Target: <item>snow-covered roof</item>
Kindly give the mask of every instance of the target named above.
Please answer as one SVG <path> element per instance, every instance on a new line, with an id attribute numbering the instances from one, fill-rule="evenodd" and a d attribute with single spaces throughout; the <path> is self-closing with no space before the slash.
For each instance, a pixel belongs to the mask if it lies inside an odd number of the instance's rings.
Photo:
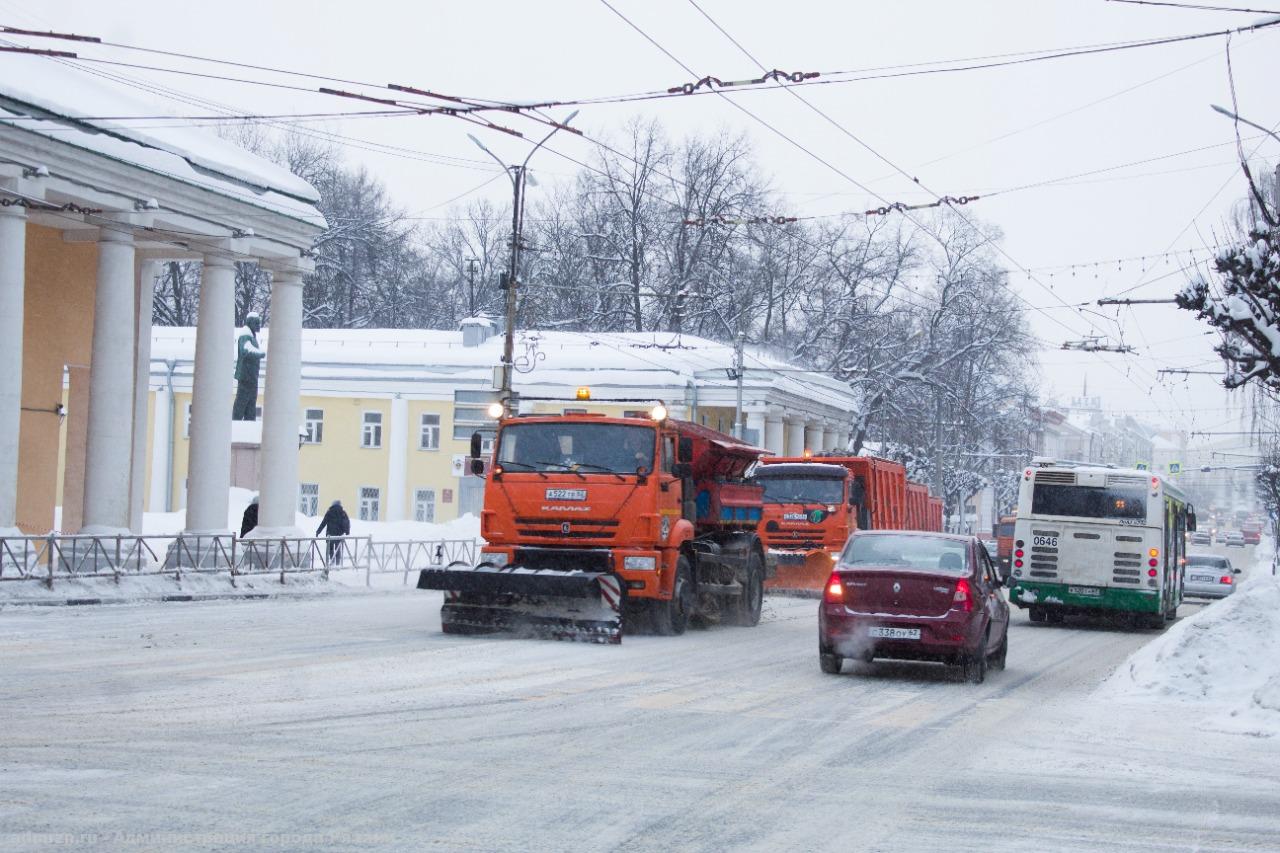
<path id="1" fill-rule="evenodd" d="M 70 60 L 15 54 L 0 54 L 0 124 L 30 132 L 241 201 L 323 226 L 324 221 L 315 206 L 320 197 L 308 183 L 283 168 L 217 136 L 211 130 L 186 126 L 160 118 L 145 122 L 120 121 L 123 116 L 163 117 L 176 115 L 164 101 L 134 93 L 127 79 L 107 79 Z"/>
<path id="2" fill-rule="evenodd" d="M 736 396 L 736 384 L 726 373 L 734 364 L 734 347 L 695 336 L 656 332 L 630 333 L 587 333 L 556 331 L 520 331 L 516 335 L 514 389 L 527 396 L 555 395 L 584 384 L 592 387 L 595 397 L 677 396 L 693 383 L 703 404 L 724 405 Z M 386 329 L 305 329 L 302 335 L 302 390 L 359 386 L 370 391 L 436 396 L 460 387 L 489 387 L 494 366 L 500 362 L 504 337 L 495 334 L 476 346 L 465 346 L 462 331 Z M 766 399 L 774 403 L 796 400 L 832 410 L 828 414 L 855 411 L 858 398 L 848 385 L 830 376 L 796 366 L 748 347 L 744 353 L 744 402 Z M 188 375 L 196 336 L 195 328 L 156 327 L 153 331 L 153 379 L 165 376 L 164 362 L 172 360 L 185 364 L 177 375 Z M 270 359 L 270 327 L 259 335 Z"/>

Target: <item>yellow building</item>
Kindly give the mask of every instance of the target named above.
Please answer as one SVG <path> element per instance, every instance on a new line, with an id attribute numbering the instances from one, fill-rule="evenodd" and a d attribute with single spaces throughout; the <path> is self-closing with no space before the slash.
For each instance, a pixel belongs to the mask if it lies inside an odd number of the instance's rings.
<path id="1" fill-rule="evenodd" d="M 298 509 L 313 516 L 338 499 L 353 517 L 381 521 L 414 520 L 444 522 L 480 508 L 484 481 L 469 475 L 464 462 L 473 432 L 491 435 L 495 423 L 486 414 L 503 340 L 489 320 L 472 319 L 457 331 L 383 330 L 303 330 L 302 373 L 299 406 Z M 536 331 L 517 334 L 514 390 L 521 396 L 521 412 L 557 412 L 581 408 L 613 414 L 644 413 L 661 400 L 673 414 L 731 434 L 734 428 L 738 392 L 732 347 L 692 336 L 663 333 L 598 334 Z M 781 454 L 833 448 L 846 444 L 857 399 L 846 384 L 747 349 L 742 376 L 743 437 Z M 175 510 L 184 507 L 194 329 L 155 328 L 152 340 L 148 510 Z M 258 488 L 254 424 L 235 424 L 232 484 Z M 574 399 L 575 388 L 589 386 L 593 399 L 585 404 Z M 261 335 L 270 362 L 272 347 L 270 328 Z"/>

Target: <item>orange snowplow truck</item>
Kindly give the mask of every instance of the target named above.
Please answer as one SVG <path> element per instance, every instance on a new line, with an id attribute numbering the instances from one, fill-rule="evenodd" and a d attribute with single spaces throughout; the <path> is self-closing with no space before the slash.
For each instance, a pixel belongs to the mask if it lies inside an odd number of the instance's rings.
<path id="1" fill-rule="evenodd" d="M 812 457 L 771 457 L 762 459 L 752 478 L 763 487 L 763 512 L 759 532 L 766 548 L 766 562 L 772 576 L 765 585 L 778 592 L 815 593 L 822 589 L 851 532 L 861 529 L 902 529 L 941 530 L 941 501 L 930 497 L 927 487 L 908 481 L 902 464 L 874 457 L 816 455 Z"/>
<path id="2" fill-rule="evenodd" d="M 422 570 L 417 588 L 445 591 L 441 625 L 446 633 L 485 633 L 504 630 L 561 638 L 620 643 L 624 625 L 647 621 L 658 634 L 681 634 L 694 616 L 742 625 L 759 622 L 766 570 L 763 547 L 755 530 L 761 517 L 761 487 L 745 480 L 745 472 L 765 451 L 694 423 L 668 419 L 659 405 L 650 419 L 582 414 L 515 416 L 500 421 L 482 509 L 481 532 L 486 542 L 478 565 Z M 472 456 L 479 456 L 479 435 L 473 437 Z"/>

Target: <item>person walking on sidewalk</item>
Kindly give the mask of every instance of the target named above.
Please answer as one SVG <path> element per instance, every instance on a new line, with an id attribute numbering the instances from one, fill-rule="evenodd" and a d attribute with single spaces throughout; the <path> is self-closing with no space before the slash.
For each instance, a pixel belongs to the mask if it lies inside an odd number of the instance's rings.
<path id="1" fill-rule="evenodd" d="M 248 533 L 254 529 L 258 525 L 259 495 L 254 495 L 250 503 L 243 512 L 240 538 L 246 537 Z"/>
<path id="2" fill-rule="evenodd" d="M 350 520 L 348 515 L 342 507 L 340 500 L 335 500 L 327 510 L 316 530 L 317 537 L 324 530 L 328 537 L 328 565 L 341 565 L 341 537 L 346 536 L 350 531 Z"/>

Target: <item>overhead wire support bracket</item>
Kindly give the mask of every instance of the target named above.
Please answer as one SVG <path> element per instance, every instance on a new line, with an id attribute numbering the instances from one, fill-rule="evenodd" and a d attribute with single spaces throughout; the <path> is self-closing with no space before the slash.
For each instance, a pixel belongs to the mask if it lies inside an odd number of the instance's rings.
<path id="1" fill-rule="evenodd" d="M 1100 338 L 1092 337 L 1077 341 L 1068 341 L 1061 344 L 1061 349 L 1088 352 L 1106 352 L 1124 354 L 1134 353 L 1134 349 L 1126 345 L 1103 343 Z"/>
<path id="2" fill-rule="evenodd" d="M 1096 304 L 1100 306 L 1117 305 L 1123 305 L 1127 306 L 1143 304 L 1176 304 L 1177 300 L 1172 298 L 1162 299 L 1136 299 L 1105 298 L 1097 300 Z"/>
<path id="3" fill-rule="evenodd" d="M 706 76 L 694 83 L 687 83 L 671 87 L 666 90 L 668 94 L 682 94 L 689 95 L 705 87 L 707 89 L 723 89 L 756 85 L 760 85 L 775 80 L 781 83 L 790 82 L 795 83 L 819 77 L 820 72 L 786 72 L 774 69 L 757 78 L 738 80 L 723 81 L 713 76 Z"/>
<path id="4" fill-rule="evenodd" d="M 884 216 L 894 211 L 901 212 L 939 207 L 945 204 L 950 205 L 964 205 L 980 199 L 980 195 L 963 195 L 956 197 L 952 197 L 944 195 L 933 202 L 914 205 L 907 205 L 900 202 L 896 202 L 876 208 L 864 211 L 864 216 Z"/>
<path id="5" fill-rule="evenodd" d="M 784 225 L 798 221 L 798 217 L 779 216 L 739 217 L 720 216 L 691 218 L 683 220 L 682 225 L 695 227 L 738 225 L 745 224 L 749 225 L 758 224 Z"/>

